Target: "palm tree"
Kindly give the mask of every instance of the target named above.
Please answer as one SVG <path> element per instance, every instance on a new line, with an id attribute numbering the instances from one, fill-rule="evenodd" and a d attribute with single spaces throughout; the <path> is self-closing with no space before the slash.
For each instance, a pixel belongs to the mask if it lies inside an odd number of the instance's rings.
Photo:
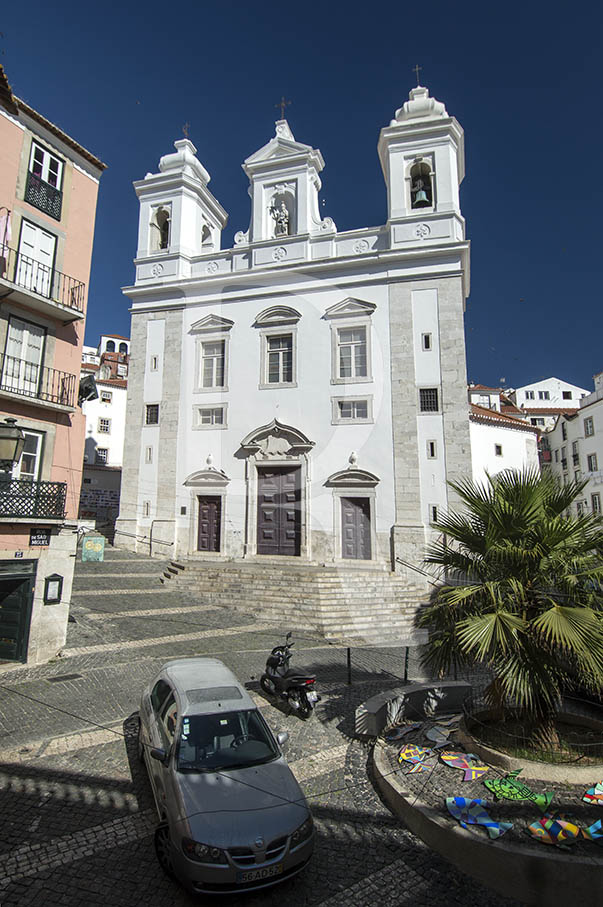
<path id="1" fill-rule="evenodd" d="M 435 673 L 448 672 L 452 667 L 481 665 L 489 669 L 493 679 L 485 694 L 490 704 L 502 710 L 504 704 L 514 706 L 539 727 L 550 726 L 564 692 L 581 689 L 600 695 L 603 683 L 603 523 L 595 515 L 564 516 L 587 483 L 574 481 L 562 486 L 549 474 L 541 476 L 537 470 L 520 471 L 508 470 L 477 484 L 468 479 L 449 483 L 464 503 L 464 511 L 446 514 L 435 527 L 444 535 L 427 550 L 426 563 L 439 566 L 443 581 L 417 619 L 420 626 L 430 629 L 430 640 L 423 655 L 424 664 Z"/>

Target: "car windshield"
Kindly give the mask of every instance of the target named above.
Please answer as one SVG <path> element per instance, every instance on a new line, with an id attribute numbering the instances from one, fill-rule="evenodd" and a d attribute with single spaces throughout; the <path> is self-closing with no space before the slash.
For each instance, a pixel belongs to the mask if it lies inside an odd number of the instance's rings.
<path id="1" fill-rule="evenodd" d="M 192 715 L 183 717 L 177 751 L 177 767 L 179 771 L 216 771 L 242 768 L 271 761 L 278 757 L 279 753 L 271 732 L 257 709 L 215 714 Z"/>

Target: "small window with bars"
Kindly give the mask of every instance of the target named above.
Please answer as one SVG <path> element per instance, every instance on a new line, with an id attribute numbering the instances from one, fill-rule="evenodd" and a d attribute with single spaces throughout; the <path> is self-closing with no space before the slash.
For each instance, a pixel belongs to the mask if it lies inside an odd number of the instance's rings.
<path id="1" fill-rule="evenodd" d="M 145 410 L 145 425 L 155 425 L 159 424 L 159 404 L 147 404 Z"/>
<path id="2" fill-rule="evenodd" d="M 106 465 L 108 461 L 108 449 L 104 448 L 97 448 L 95 452 L 95 461 L 97 464 Z"/>
<path id="3" fill-rule="evenodd" d="M 111 403 L 112 401 L 112 392 L 103 390 L 101 390 L 100 394 L 100 398 L 101 402 L 106 403 Z"/>
<path id="4" fill-rule="evenodd" d="M 98 432 L 101 433 L 109 434 L 111 429 L 111 420 L 107 418 L 100 417 L 98 423 Z"/>
<path id="5" fill-rule="evenodd" d="M 438 388 L 421 388 L 419 391 L 419 406 L 421 412 L 439 412 L 439 397 Z"/>

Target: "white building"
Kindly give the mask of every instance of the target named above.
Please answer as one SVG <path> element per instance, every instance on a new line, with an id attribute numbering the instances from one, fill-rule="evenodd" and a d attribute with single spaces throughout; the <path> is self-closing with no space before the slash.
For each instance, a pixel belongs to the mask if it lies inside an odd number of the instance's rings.
<path id="1" fill-rule="evenodd" d="M 80 499 L 79 515 L 81 519 L 114 520 L 118 514 L 126 423 L 127 382 L 129 351 L 129 339 L 111 335 L 102 335 L 98 348 L 84 347 L 81 370 L 82 375 L 91 374 L 95 377 L 98 394 L 96 399 L 83 401 L 82 409 L 86 422 L 83 477 Z M 119 342 L 121 349 L 116 348 Z"/>
<path id="2" fill-rule="evenodd" d="M 331 218 L 322 216 L 317 200 L 324 161 L 319 150 L 296 141 L 285 119 L 276 123 L 276 135 L 242 164 L 250 183 L 251 213 L 249 229 L 236 233 L 234 248 L 221 250 L 220 236 L 228 215 L 208 189 L 210 177 L 187 138 L 175 142 L 176 151 L 161 158 L 159 170 L 134 184 L 140 205 L 135 285 L 124 290 L 132 302 L 132 340 L 120 528 L 120 544 L 136 545 L 134 536 L 163 540 L 178 557 L 261 561 L 270 554 L 312 564 L 398 566 L 396 558 L 421 565 L 432 519 L 452 503 L 446 481 L 469 471 L 470 449 L 463 320 L 469 275 L 469 251 L 458 191 L 464 175 L 464 141 L 462 127 L 424 87 L 416 87 L 380 136 L 378 150 L 386 184 L 388 217 L 385 225 L 339 233 Z"/>
<path id="3" fill-rule="evenodd" d="M 576 386 L 555 377 L 551 377 L 534 383 L 517 388 L 509 392 L 509 396 L 515 405 L 525 413 L 525 417 L 534 425 L 544 430 L 548 430 L 554 427 L 555 423 L 560 415 L 570 415 L 577 410 L 580 405 L 580 400 L 588 394 L 588 390 Z"/>
<path id="4" fill-rule="evenodd" d="M 579 410 L 574 414 L 566 416 L 560 416 L 554 429 L 545 435 L 550 455 L 550 469 L 564 484 L 573 479 L 578 480 L 588 479 L 588 483 L 576 504 L 576 510 L 578 514 L 589 510 L 597 514 L 601 514 L 603 490 L 603 372 L 594 376 L 594 391 L 581 398 Z"/>
<path id="5" fill-rule="evenodd" d="M 475 483 L 483 483 L 486 471 L 491 477 L 506 469 L 521 471 L 528 469 L 539 469 L 538 440 L 539 430 L 522 419 L 502 413 L 494 406 L 490 409 L 471 404 L 470 411 L 470 425 L 472 476 Z"/>

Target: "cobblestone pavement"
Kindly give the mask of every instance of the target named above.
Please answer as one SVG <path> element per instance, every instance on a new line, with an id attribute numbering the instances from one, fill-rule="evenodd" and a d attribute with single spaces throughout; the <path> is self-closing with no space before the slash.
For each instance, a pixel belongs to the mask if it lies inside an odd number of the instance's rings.
<path id="1" fill-rule="evenodd" d="M 370 746 L 353 738 L 353 717 L 356 706 L 379 690 L 395 686 L 403 670 L 403 650 L 353 650 L 353 684 L 347 685 L 346 651 L 332 646 L 311 632 L 296 634 L 295 664 L 316 672 L 323 700 L 307 723 L 263 698 L 257 683 L 267 652 L 284 634 L 284 629 L 242 613 L 212 607 L 158 584 L 162 563 L 109 549 L 104 564 L 77 564 L 72 604 L 73 617 L 64 656 L 43 667 L 0 669 L 0 906 L 7 907 L 180 907 L 199 903 L 163 874 L 155 858 L 152 839 L 156 818 L 148 780 L 136 757 L 137 708 L 141 690 L 166 659 L 186 655 L 213 655 L 225 661 L 248 687 L 273 729 L 290 731 L 285 754 L 310 803 L 318 830 L 314 859 L 299 877 L 265 892 L 219 899 L 227 907 L 271 907 L 282 904 L 338 906 L 432 904 L 497 907 L 510 904 L 459 873 L 408 832 L 380 801 L 371 783 Z M 410 676 L 418 677 L 418 667 L 410 657 Z"/>

